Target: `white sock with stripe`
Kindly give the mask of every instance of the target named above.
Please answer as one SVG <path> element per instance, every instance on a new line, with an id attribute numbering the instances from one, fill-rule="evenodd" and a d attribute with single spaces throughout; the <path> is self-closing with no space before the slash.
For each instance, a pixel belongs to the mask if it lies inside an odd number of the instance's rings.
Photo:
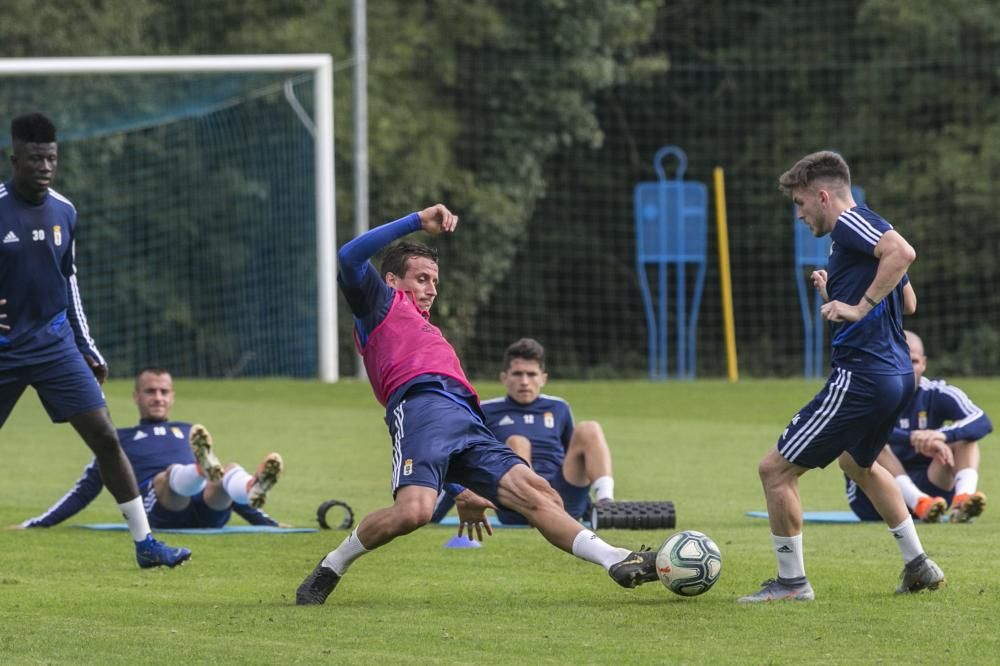
<path id="1" fill-rule="evenodd" d="M 791 580 L 805 577 L 804 560 L 802 545 L 802 534 L 787 537 L 775 535 L 772 532 L 771 536 L 774 547 L 778 565 L 778 576 L 783 579 Z"/>
<path id="2" fill-rule="evenodd" d="M 966 468 L 957 472 L 955 478 L 955 495 L 970 494 L 977 490 L 978 482 L 978 471 L 973 468 Z"/>
<path id="3" fill-rule="evenodd" d="M 197 465 L 193 464 L 184 465 L 176 464 L 170 467 L 168 474 L 168 484 L 171 489 L 179 495 L 190 497 L 203 490 L 206 484 L 206 479 L 198 473 Z"/>
<path id="4" fill-rule="evenodd" d="M 595 498 L 597 501 L 614 499 L 614 481 L 612 477 L 606 475 L 598 478 L 593 481 L 593 486 Z"/>
<path id="5" fill-rule="evenodd" d="M 897 485 L 902 493 L 904 501 L 907 507 L 912 510 L 915 508 L 919 499 L 928 495 L 919 489 L 908 475 L 904 474 L 895 477 L 895 481 Z"/>
<path id="6" fill-rule="evenodd" d="M 899 547 L 905 563 L 909 563 L 924 552 L 912 518 L 908 516 L 904 521 L 897 526 L 889 529 Z"/>
<path id="7" fill-rule="evenodd" d="M 372 552 L 364 547 L 357 535 L 358 528 L 357 526 L 347 538 L 333 551 L 329 553 L 323 561 L 323 566 L 332 569 L 337 575 L 342 576 L 353 562 L 363 555 Z"/>
<path id="8" fill-rule="evenodd" d="M 248 490 L 250 485 L 252 485 L 254 477 L 249 474 L 240 466 L 236 465 L 224 474 L 222 482 L 224 490 L 234 502 L 245 506 L 249 503 Z"/>
<path id="9" fill-rule="evenodd" d="M 139 496 L 127 502 L 118 504 L 121 511 L 128 524 L 128 528 L 134 541 L 138 542 L 142 541 L 151 534 L 147 516 L 145 510 L 141 497 Z"/>
<path id="10" fill-rule="evenodd" d="M 589 529 L 582 529 L 576 536 L 572 545 L 572 554 L 581 559 L 601 565 L 605 570 L 629 556 L 630 550 L 622 548 L 614 547 L 604 541 Z"/>

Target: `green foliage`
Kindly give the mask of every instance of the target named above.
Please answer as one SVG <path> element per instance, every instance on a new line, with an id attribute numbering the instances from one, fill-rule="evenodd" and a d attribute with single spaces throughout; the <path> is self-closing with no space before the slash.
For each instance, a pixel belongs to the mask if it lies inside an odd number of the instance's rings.
<path id="1" fill-rule="evenodd" d="M 738 341 L 756 374 L 795 373 L 802 331 L 793 313 L 779 325 L 760 313 L 793 312 L 796 295 L 790 276 L 790 204 L 775 191 L 775 177 L 806 152 L 830 147 L 845 153 L 871 204 L 913 242 L 920 258 L 910 271 L 921 303 L 915 323 L 931 348 L 953 355 L 980 326 L 1000 331 L 995 319 L 979 321 L 975 313 L 954 317 L 954 302 L 985 313 L 1000 312 L 999 274 L 992 254 L 1000 239 L 992 221 L 1000 204 L 991 174 L 1000 170 L 1000 115 L 995 100 L 1000 11 L 993 1 L 855 0 L 836 3 L 748 0 L 584 0 L 512 0 L 390 0 L 368 3 L 370 212 L 373 226 L 438 200 L 450 204 L 462 217 L 461 232 L 441 244 L 444 291 L 435 318 L 476 373 L 492 372 L 497 350 L 510 341 L 508 321 L 556 346 L 561 369 L 576 376 L 640 373 L 646 340 L 630 235 L 631 188 L 653 177 L 649 157 L 665 143 L 677 143 L 691 156 L 689 179 L 710 182 L 712 165 L 725 166 Z M 328 52 L 334 56 L 338 219 L 353 219 L 353 182 L 351 5 L 347 0 L 293 0 L 276 4 L 230 0 L 71 0 L 43 4 L 12 0 L 0 25 L 0 56 Z M 140 112 L 150 89 L 170 87 L 147 81 L 146 90 L 124 92 L 104 79 L 80 96 L 49 82 L 46 96 L 72 126 L 95 121 L 88 99 L 131 101 Z M 720 373 L 723 337 L 707 326 L 699 339 L 699 372 Z M 220 174 L 215 186 L 255 192 L 256 181 L 245 173 Z M 350 359 L 348 314 L 342 303 L 343 359 Z M 706 303 L 719 301 L 714 263 L 709 272 Z M 96 164 L 111 163 L 120 149 L 111 142 Z M 341 223 L 338 242 L 353 234 L 352 224 Z M 0 102 L 0 114 L 14 111 L 9 100 Z M 972 364 L 977 373 L 995 367 Z"/>
<path id="2" fill-rule="evenodd" d="M 378 224 L 435 201 L 446 201 L 462 214 L 465 231 L 443 249 L 450 296 L 438 315 L 447 334 L 461 350 L 480 310 L 509 269 L 536 203 L 546 190 L 545 163 L 556 150 L 575 145 L 598 146 L 604 137 L 594 112 L 594 93 L 611 86 L 637 82 L 662 69 L 662 56 L 638 52 L 652 29 L 656 3 L 649 0 L 568 2 L 561 1 L 496 3 L 446 0 L 422 2 L 377 2 L 368 5 L 370 183 L 372 224 Z M 79 1 L 61 11 L 44 12 L 49 32 L 66 33 L 59 54 L 171 54 L 307 51 L 332 52 L 339 63 L 351 56 L 349 3 L 309 1 L 265 3 L 146 0 L 117 15 L 114 4 Z M 350 78 L 341 74 L 336 80 L 338 207 L 340 219 L 351 219 Z M 55 55 L 46 40 L 32 40 L 40 14 L 27 2 L 10 10 L 0 34 L 3 55 Z M 128 35 L 131 40 L 104 39 L 99 50 L 91 44 L 109 34 Z M 95 34 L 77 31 L 80 22 L 100 25 Z M 486 104 L 468 105 L 461 100 L 487 100 Z"/>

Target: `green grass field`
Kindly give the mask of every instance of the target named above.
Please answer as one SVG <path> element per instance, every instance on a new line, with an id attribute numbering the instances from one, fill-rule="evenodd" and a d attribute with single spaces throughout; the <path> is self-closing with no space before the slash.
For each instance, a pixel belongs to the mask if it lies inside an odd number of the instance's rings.
<path id="1" fill-rule="evenodd" d="M 193 548 L 193 560 L 177 570 L 140 571 L 126 533 L 95 532 L 64 525 L 47 530 L 0 530 L 0 663 L 141 663 L 145 662 L 519 664 L 716 663 L 995 663 L 999 660 L 1000 564 L 992 557 L 1000 547 L 1000 510 L 994 505 L 974 524 L 920 526 L 924 545 L 948 575 L 948 586 L 939 592 L 894 597 L 902 559 L 883 525 L 807 525 L 805 533 L 806 564 L 817 602 L 746 607 L 734 602 L 776 572 L 766 522 L 743 514 L 765 508 L 755 466 L 792 415 L 818 388 L 820 383 L 794 380 L 726 382 L 708 380 L 689 383 L 553 383 L 546 391 L 568 397 L 577 419 L 600 419 L 613 447 L 617 498 L 675 501 L 679 528 L 701 529 L 715 539 L 724 553 L 720 583 L 700 598 L 678 598 L 656 583 L 634 590 L 619 589 L 600 568 L 554 550 L 533 530 L 500 529 L 478 550 L 446 549 L 449 528 L 427 527 L 358 561 L 324 607 L 294 607 L 295 586 L 346 533 L 337 530 L 291 535 L 163 536 L 164 541 Z M 206 423 L 222 458 L 253 467 L 268 450 L 281 450 L 288 470 L 266 507 L 274 517 L 294 525 L 315 526 L 315 507 L 329 497 L 348 501 L 359 516 L 389 503 L 390 446 L 379 408 L 366 385 L 348 381 L 335 385 L 278 381 L 179 381 L 175 418 Z M 91 457 L 69 426 L 51 426 L 33 392 L 27 393 L 2 432 L 3 467 L 0 471 L 0 526 L 40 513 L 69 489 Z M 801 490 L 806 510 L 846 510 L 840 471 L 830 468 L 805 475 Z M 1000 416 L 1000 380 L 970 380 L 958 382 L 987 412 Z M 1000 497 L 1000 460 L 992 436 L 984 441 L 981 487 L 990 497 Z M 659 545 L 669 531 L 601 530 L 602 537 L 619 546 Z M 129 383 L 118 381 L 106 387 L 113 414 L 121 426 L 134 422 Z M 120 519 L 108 492 L 69 523 L 106 522 Z M 480 382 L 483 395 L 496 395 L 499 384 Z"/>

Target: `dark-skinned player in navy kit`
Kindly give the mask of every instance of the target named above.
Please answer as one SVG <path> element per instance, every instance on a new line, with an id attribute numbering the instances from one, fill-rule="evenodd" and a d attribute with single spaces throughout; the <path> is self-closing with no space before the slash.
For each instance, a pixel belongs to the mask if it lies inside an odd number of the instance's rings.
<path id="1" fill-rule="evenodd" d="M 100 386 L 108 376 L 108 367 L 92 339 L 82 305 L 75 264 L 76 209 L 68 199 L 51 189 L 59 159 L 55 124 L 39 113 L 17 117 L 11 122 L 13 179 L 0 184 L 0 429 L 25 390 L 33 386 L 53 423 L 69 422 L 93 452 L 103 478 L 127 522 L 140 567 L 176 566 L 192 556 L 189 549 L 170 547 L 153 539 L 132 469 L 121 447 Z"/>

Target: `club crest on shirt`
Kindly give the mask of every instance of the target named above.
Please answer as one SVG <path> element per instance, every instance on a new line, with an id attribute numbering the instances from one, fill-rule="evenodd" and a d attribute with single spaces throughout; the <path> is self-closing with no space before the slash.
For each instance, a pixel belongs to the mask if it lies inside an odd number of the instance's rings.
<path id="1" fill-rule="evenodd" d="M 170 429 L 172 434 L 179 439 L 185 439 L 182 430 L 176 426 L 172 426 Z"/>
<path id="2" fill-rule="evenodd" d="M 543 418 L 544 426 L 547 428 L 554 428 L 555 422 L 554 416 L 552 412 L 545 412 Z"/>
<path id="3" fill-rule="evenodd" d="M 53 225 L 53 241 L 56 246 L 61 246 L 62 242 L 62 238 L 61 227 L 60 225 Z"/>
<path id="4" fill-rule="evenodd" d="M 927 416 L 927 411 L 922 410 L 918 412 L 918 429 L 926 429 L 928 421 Z"/>
<path id="5" fill-rule="evenodd" d="M 404 476 L 408 476 L 412 474 L 413 470 L 413 459 L 406 459 L 404 462 L 402 474 Z"/>

